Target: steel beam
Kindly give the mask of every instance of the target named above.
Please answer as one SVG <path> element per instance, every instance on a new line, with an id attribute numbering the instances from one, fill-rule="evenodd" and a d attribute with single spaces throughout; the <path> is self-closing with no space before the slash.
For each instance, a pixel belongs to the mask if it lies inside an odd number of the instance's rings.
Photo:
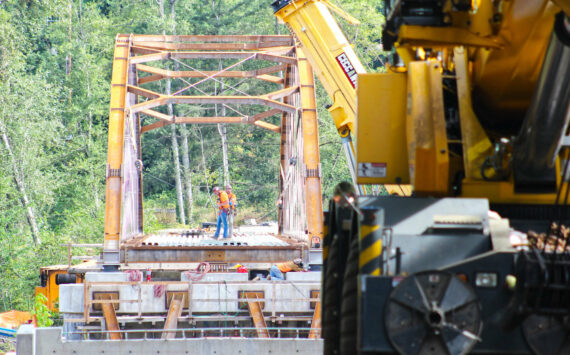
<path id="1" fill-rule="evenodd" d="M 303 130 L 303 153 L 305 169 L 305 186 L 307 225 L 310 240 L 320 244 L 320 242 L 323 237 L 323 217 L 322 204 L 321 181 L 318 126 L 314 80 L 313 72 L 310 64 L 301 48 L 297 48 L 297 54 L 299 61 L 298 69 L 299 73 L 300 89 L 302 110 L 301 111 Z"/>
<path id="2" fill-rule="evenodd" d="M 242 246 L 220 246 L 198 247 L 173 247 L 143 246 L 141 247 L 130 247 L 126 252 L 121 253 L 121 260 L 127 260 L 131 263 L 139 263 L 143 262 L 158 263 L 177 263 L 200 262 L 204 261 L 209 262 L 271 262 L 287 260 L 291 260 L 301 256 L 303 250 L 298 246 L 276 247 L 278 246 L 256 246 L 252 247 Z"/>
<path id="3" fill-rule="evenodd" d="M 106 326 L 107 330 L 112 331 L 109 335 L 111 340 L 121 340 L 123 335 L 119 332 L 120 330 L 115 311 L 114 304 L 110 303 L 103 303 L 101 305 Z M 106 298 L 109 299 L 111 298 Z"/>
<path id="4" fill-rule="evenodd" d="M 245 292 L 244 296 L 248 299 L 248 308 L 257 332 L 258 338 L 270 338 L 269 332 L 265 321 L 262 309 L 262 303 L 259 301 L 254 301 L 251 299 L 259 299 L 259 292 Z M 263 298 L 263 295 L 260 296 Z"/>
<path id="5" fill-rule="evenodd" d="M 131 42 L 131 37 L 127 35 L 117 35 L 114 53 L 109 119 L 108 152 L 106 180 L 106 199 L 104 233 L 103 262 L 109 265 L 110 268 L 118 267 L 119 260 L 114 257 L 118 256 L 120 231 L 121 197 L 122 182 L 121 175 L 121 169 L 123 158 L 123 137 L 125 114 L 125 109 L 127 81 L 129 49 Z"/>
<path id="6" fill-rule="evenodd" d="M 176 331 L 166 331 L 168 330 L 172 330 L 177 328 L 178 324 L 178 319 L 181 315 L 184 301 L 185 294 L 174 294 L 170 305 L 166 320 L 164 324 L 164 328 L 165 332 L 163 332 L 161 339 L 174 339 L 176 336 Z"/>
<path id="7" fill-rule="evenodd" d="M 319 300 L 316 304 L 313 316 L 311 325 L 311 329 L 308 338 L 311 339 L 319 339 L 321 336 L 321 303 Z"/>

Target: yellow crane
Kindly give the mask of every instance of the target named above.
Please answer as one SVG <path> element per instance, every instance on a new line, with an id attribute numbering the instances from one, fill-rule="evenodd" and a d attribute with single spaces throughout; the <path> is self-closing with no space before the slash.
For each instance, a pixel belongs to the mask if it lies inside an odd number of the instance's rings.
<path id="1" fill-rule="evenodd" d="M 347 14 L 341 9 L 326 1 L 310 1 L 306 2 L 294 1 L 276 1 L 272 5 L 278 18 L 283 21 L 301 45 L 312 67 L 317 68 L 316 73 L 328 94 L 333 100 L 333 104 L 328 109 L 340 134 L 353 182 L 356 183 L 356 166 L 352 138 L 356 113 L 355 92 L 357 74 L 366 72 L 364 68 L 336 22 L 329 11 L 330 8 L 352 23 L 357 24 L 358 20 Z"/>
<path id="2" fill-rule="evenodd" d="M 359 21 L 340 8 L 327 1 L 276 1 L 272 5 L 276 15 L 289 29 L 305 52 L 309 61 L 323 86 L 334 103 L 328 108 L 342 141 L 343 146 L 353 183 L 356 184 L 359 177 L 359 168 L 361 173 L 367 168 L 366 164 L 357 166 L 353 137 L 356 130 L 356 90 L 357 76 L 367 72 L 340 28 L 334 19 L 331 11 L 339 15 L 353 25 L 360 25 Z M 389 193 L 409 193 L 409 187 L 386 185 Z M 361 195 L 365 192 L 364 185 L 358 185 Z"/>
<path id="3" fill-rule="evenodd" d="M 562 0 L 523 1 L 463 0 L 425 1 L 384 1 L 385 21 L 382 32 L 384 50 L 391 50 L 394 58 L 386 73 L 365 73 L 329 10 L 353 22 L 357 22 L 326 0 L 282 0 L 272 3 L 276 16 L 285 23 L 301 44 L 321 81 L 336 104 L 329 108 L 340 134 L 356 134 L 356 151 L 353 169 L 358 184 L 412 184 L 414 197 L 355 197 L 351 186 L 340 185 L 326 217 L 322 295 L 325 354 L 439 354 L 496 353 L 547 354 L 568 352 L 568 309 L 566 301 L 570 295 L 568 279 L 556 275 L 570 275 L 567 259 L 570 243 L 565 227 L 570 221 L 568 202 L 568 125 L 570 121 L 570 4 Z M 545 233 L 526 233 L 532 229 Z"/>

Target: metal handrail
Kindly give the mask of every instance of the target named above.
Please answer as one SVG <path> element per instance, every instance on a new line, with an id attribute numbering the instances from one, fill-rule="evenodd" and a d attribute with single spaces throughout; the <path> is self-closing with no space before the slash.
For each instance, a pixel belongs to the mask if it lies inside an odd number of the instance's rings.
<path id="1" fill-rule="evenodd" d="M 85 259 L 94 260 L 98 259 L 98 256 L 73 256 L 71 250 L 73 248 L 79 247 L 84 248 L 103 248 L 103 244 L 101 243 L 94 244 L 92 243 L 74 243 L 68 242 L 70 243 L 64 243 L 60 244 L 60 246 L 65 247 L 67 247 L 68 257 L 68 268 L 71 268 L 71 264 L 72 260 L 76 260 Z"/>
<path id="2" fill-rule="evenodd" d="M 195 339 L 209 337 L 244 338 L 256 338 L 257 328 L 253 327 L 243 327 L 235 328 L 213 327 L 211 328 L 188 328 L 166 329 L 138 329 L 106 330 L 74 331 L 65 332 L 66 342 L 111 340 L 109 334 L 116 333 L 120 333 L 124 335 L 124 340 L 163 340 L 159 338 L 149 338 L 148 333 L 160 335 L 163 333 L 175 333 L 181 336 L 175 339 Z M 306 333 L 308 335 L 312 328 L 286 327 L 267 327 L 266 329 L 276 335 L 274 338 L 306 338 L 301 336 Z M 88 337 L 80 340 L 66 339 L 73 334 L 83 336 L 104 335 L 104 339 L 94 339 Z M 144 338 L 133 338 L 129 339 L 129 334 L 143 334 Z M 186 332 L 194 335 L 199 334 L 199 336 L 187 336 Z M 294 334 L 294 337 L 287 337 L 286 334 Z M 230 335 L 236 333 L 237 331 L 240 335 Z M 219 336 L 209 334 L 219 333 Z M 251 336 L 245 336 L 244 334 L 251 334 Z"/>

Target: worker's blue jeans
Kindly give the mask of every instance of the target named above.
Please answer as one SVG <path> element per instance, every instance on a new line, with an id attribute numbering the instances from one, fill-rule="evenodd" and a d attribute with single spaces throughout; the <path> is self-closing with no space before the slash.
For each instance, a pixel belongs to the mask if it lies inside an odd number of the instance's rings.
<path id="1" fill-rule="evenodd" d="M 221 224 L 222 222 L 223 224 L 224 231 L 223 234 L 223 238 L 227 238 L 228 236 L 228 227 L 227 214 L 225 210 L 221 210 L 218 216 L 216 232 L 215 232 L 214 236 L 216 239 L 219 235 Z"/>
<path id="2" fill-rule="evenodd" d="M 284 280 L 284 276 L 280 269 L 275 265 L 273 265 L 270 270 L 270 275 L 272 280 Z"/>

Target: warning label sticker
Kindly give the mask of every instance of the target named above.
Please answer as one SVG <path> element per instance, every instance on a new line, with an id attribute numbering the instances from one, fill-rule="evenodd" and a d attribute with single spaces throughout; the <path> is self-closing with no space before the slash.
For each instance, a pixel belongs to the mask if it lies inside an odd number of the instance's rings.
<path id="1" fill-rule="evenodd" d="M 358 177 L 374 177 L 385 178 L 386 176 L 387 163 L 358 163 Z"/>

